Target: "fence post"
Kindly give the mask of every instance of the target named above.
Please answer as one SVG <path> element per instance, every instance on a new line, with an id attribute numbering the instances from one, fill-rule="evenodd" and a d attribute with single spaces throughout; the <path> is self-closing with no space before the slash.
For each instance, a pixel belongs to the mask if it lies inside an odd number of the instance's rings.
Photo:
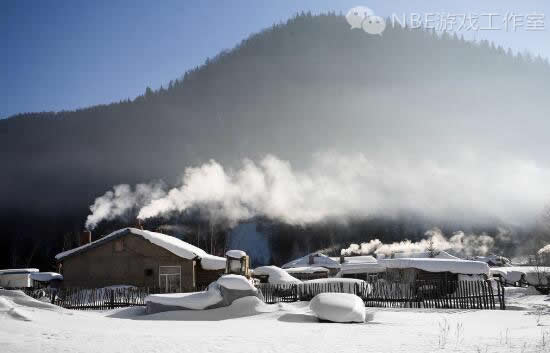
<path id="1" fill-rule="evenodd" d="M 110 303 L 109 307 L 110 309 L 114 309 L 114 290 L 110 290 Z"/>

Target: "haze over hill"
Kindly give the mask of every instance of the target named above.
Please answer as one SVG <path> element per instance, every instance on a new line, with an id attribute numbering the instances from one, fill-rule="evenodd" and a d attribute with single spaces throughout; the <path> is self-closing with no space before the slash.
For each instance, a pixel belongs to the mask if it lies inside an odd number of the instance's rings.
<path id="1" fill-rule="evenodd" d="M 298 189 L 287 189 L 302 198 L 312 198 L 317 206 L 323 201 L 323 210 L 341 206 L 341 186 L 349 181 L 347 192 L 358 197 L 351 206 L 341 208 L 356 216 L 408 209 L 426 217 L 467 226 L 474 224 L 528 224 L 549 198 L 550 142 L 547 135 L 550 130 L 550 66 L 543 60 L 509 53 L 486 42 L 476 44 L 422 31 L 388 27 L 382 36 L 371 36 L 360 30 L 351 30 L 343 17 L 332 15 L 303 15 L 252 36 L 231 51 L 225 52 L 158 91 L 149 91 L 135 100 L 71 112 L 22 114 L 0 121 L 0 153 L 3 171 L 0 176 L 2 247 L 11 255 L 18 238 L 52 239 L 65 232 L 81 230 L 93 200 L 115 185 L 163 180 L 167 185 L 181 187 L 180 175 L 187 167 L 198 166 L 213 159 L 227 170 L 239 168 L 244 157 L 259 161 L 267 155 L 292 164 L 292 175 L 301 176 L 296 185 L 309 188 L 304 193 Z M 40 250 L 43 264 L 62 246 L 59 242 Z M 331 197 L 322 199 L 315 190 L 336 184 Z M 274 216 L 265 210 L 249 216 Z M 11 260 L 5 255 L 0 266 L 7 266 Z M 347 168 L 355 168 L 350 179 Z M 325 212 L 321 216 L 342 216 Z M 294 210 L 283 208 L 285 212 L 297 214 Z M 243 204 L 238 197 L 231 202 Z"/>

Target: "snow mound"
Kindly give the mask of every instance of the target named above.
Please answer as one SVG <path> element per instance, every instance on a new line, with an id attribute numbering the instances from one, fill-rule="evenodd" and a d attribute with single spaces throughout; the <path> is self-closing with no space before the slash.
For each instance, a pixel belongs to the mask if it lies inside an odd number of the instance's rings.
<path id="1" fill-rule="evenodd" d="M 209 288 L 207 291 L 188 293 L 160 294 L 150 295 L 145 298 L 145 303 L 151 302 L 172 307 L 181 307 L 196 310 L 201 310 L 218 303 L 222 301 L 221 293 L 216 288 Z"/>
<path id="2" fill-rule="evenodd" d="M 230 275 L 225 275 L 221 277 L 216 281 L 219 285 L 228 289 L 239 290 L 256 290 L 252 283 L 245 277 L 240 275 L 228 274 Z"/>
<path id="3" fill-rule="evenodd" d="M 261 275 L 259 276 L 265 275 L 269 276 L 268 279 L 268 283 L 273 284 L 284 284 L 301 283 L 300 280 L 292 276 L 284 270 L 276 266 L 264 266 L 254 269 L 253 271 L 255 275 Z"/>
<path id="4" fill-rule="evenodd" d="M 14 303 L 5 298 L 1 297 L 0 298 L 0 317 L 5 315 L 8 319 L 12 319 L 24 321 L 31 321 L 31 318 L 25 313 L 15 307 Z"/>
<path id="5" fill-rule="evenodd" d="M 52 280 L 63 280 L 63 276 L 61 274 L 54 272 L 32 272 L 30 276 L 32 280 L 42 282 L 48 282 Z"/>
<path id="6" fill-rule="evenodd" d="M 207 310 L 187 310 L 169 311 L 135 317 L 139 320 L 186 321 L 220 321 L 259 315 L 259 314 L 275 312 L 279 310 L 279 306 L 266 304 L 257 297 L 247 296 L 233 301 L 229 306 L 216 308 Z"/>
<path id="7" fill-rule="evenodd" d="M 346 322 L 364 322 L 366 317 L 366 313 L 363 301 L 356 295 L 344 293 L 321 293 L 313 298 L 310 303 L 310 308 L 316 315 L 319 319 L 324 320 L 343 323 Z"/>
<path id="8" fill-rule="evenodd" d="M 14 320 L 27 321 L 32 321 L 32 317 L 30 313 L 38 309 L 45 309 L 53 311 L 62 311 L 63 309 L 51 304 L 38 301 L 24 294 L 23 292 L 14 290 L 6 290 L 0 289 L 0 323 L 3 317 Z"/>

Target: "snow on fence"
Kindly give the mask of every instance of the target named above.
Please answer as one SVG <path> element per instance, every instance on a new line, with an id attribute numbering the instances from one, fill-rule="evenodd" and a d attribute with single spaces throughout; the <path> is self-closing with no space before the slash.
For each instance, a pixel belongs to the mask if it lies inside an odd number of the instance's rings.
<path id="1" fill-rule="evenodd" d="M 371 283 L 354 284 L 352 290 L 343 283 L 313 283 L 291 284 L 259 284 L 257 287 L 263 295 L 266 303 L 304 301 L 311 300 L 316 294 L 329 292 L 336 293 L 353 293 L 362 298 L 366 307 L 417 308 L 480 309 L 505 309 L 504 294 L 504 288 L 502 284 L 496 281 L 461 281 L 419 280 L 409 283 L 389 282 L 382 279 Z"/>

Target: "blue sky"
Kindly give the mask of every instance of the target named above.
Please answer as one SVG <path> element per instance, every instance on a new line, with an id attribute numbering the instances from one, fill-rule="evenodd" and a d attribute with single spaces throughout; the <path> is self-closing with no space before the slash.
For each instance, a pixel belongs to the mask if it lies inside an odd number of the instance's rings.
<path id="1" fill-rule="evenodd" d="M 393 13 L 402 14 L 434 12 L 467 13 L 505 13 L 509 11 L 525 15 L 534 12 L 545 14 L 544 31 L 533 32 L 521 29 L 515 32 L 495 31 L 463 32 L 467 39 L 489 39 L 518 51 L 528 51 L 550 58 L 550 1 L 478 1 L 468 0 L 459 2 L 443 1 L 392 1 L 266 0 L 200 1 L 168 0 L 159 2 L 135 0 L 120 1 L 4 0 L 0 3 L 0 65 L 1 69 L 0 102 L 0 118 L 22 112 L 67 110 L 134 97 L 143 93 L 146 87 L 158 88 L 222 50 L 230 48 L 249 35 L 273 24 L 285 20 L 300 11 L 325 12 L 331 10 L 346 13 L 349 8 L 359 5 L 367 6 L 385 18 Z"/>

